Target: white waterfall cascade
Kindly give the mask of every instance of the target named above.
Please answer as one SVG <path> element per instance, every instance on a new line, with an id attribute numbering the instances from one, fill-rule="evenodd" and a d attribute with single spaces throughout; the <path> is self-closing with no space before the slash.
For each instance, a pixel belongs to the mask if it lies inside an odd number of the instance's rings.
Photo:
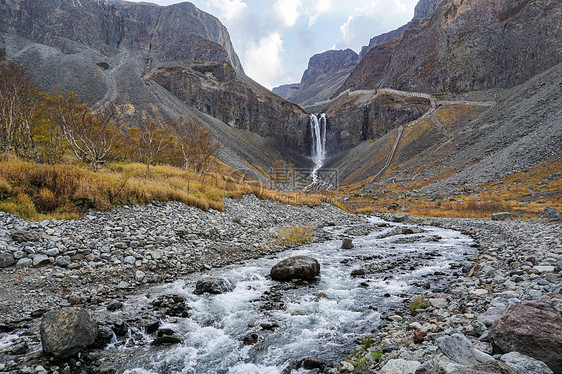
<path id="1" fill-rule="evenodd" d="M 310 120 L 312 143 L 311 155 L 315 165 L 312 171 L 312 185 L 316 185 L 318 182 L 318 171 L 323 165 L 326 155 L 326 145 L 327 121 L 326 116 L 323 112 L 319 118 L 313 114 L 310 115 Z"/>

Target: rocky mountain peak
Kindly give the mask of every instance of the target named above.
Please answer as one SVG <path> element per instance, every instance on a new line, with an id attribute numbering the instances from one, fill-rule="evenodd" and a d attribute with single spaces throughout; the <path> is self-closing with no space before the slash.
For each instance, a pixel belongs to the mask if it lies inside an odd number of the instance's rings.
<path id="1" fill-rule="evenodd" d="M 526 0 L 516 1 L 465 0 L 446 2 L 440 5 L 434 2 L 422 2 L 418 10 L 422 14 L 436 6 L 434 15 L 425 22 L 416 24 L 408 28 L 401 39 L 372 48 L 338 92 L 348 89 L 370 89 L 380 87 L 389 87 L 413 91 L 436 92 L 463 92 L 493 88 L 508 88 L 521 83 L 561 61 L 560 39 L 561 33 L 559 22 L 562 12 L 560 2 L 545 2 L 537 0 Z"/>
<path id="2" fill-rule="evenodd" d="M 304 73 L 302 78 L 300 88 L 306 88 L 318 80 L 326 76 L 356 65 L 358 60 L 358 54 L 349 48 L 345 50 L 330 50 L 313 56 L 309 61 L 308 68 Z"/>
<path id="3" fill-rule="evenodd" d="M 425 19 L 430 17 L 446 0 L 420 0 L 417 4 L 415 8 L 414 15 L 414 19 Z"/>

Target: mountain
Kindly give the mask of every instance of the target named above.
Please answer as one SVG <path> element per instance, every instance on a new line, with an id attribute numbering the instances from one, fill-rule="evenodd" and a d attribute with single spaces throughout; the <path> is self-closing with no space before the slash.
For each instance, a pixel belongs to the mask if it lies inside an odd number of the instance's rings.
<path id="1" fill-rule="evenodd" d="M 337 169 L 342 182 L 367 184 L 367 190 L 377 184 L 401 183 L 422 186 L 424 192 L 449 194 L 464 186 L 472 186 L 494 181 L 516 172 L 525 173 L 543 162 L 559 162 L 562 152 L 562 57 L 560 20 L 562 15 L 562 3 L 554 1 L 526 0 L 517 1 L 456 0 L 445 2 L 436 8 L 432 16 L 420 22 L 412 23 L 401 36 L 372 48 L 360 62 L 339 90 L 331 99 L 318 104 L 313 110 L 327 114 L 332 158 L 325 164 L 327 168 Z"/>
<path id="2" fill-rule="evenodd" d="M 371 49 L 379 45 L 384 44 L 394 39 L 402 36 L 408 28 L 431 16 L 437 9 L 440 6 L 446 1 L 444 0 L 420 0 L 415 7 L 413 19 L 408 23 L 395 30 L 382 34 L 371 39 L 368 45 L 363 47 L 360 53 L 360 59 L 361 61 Z"/>
<path id="3" fill-rule="evenodd" d="M 278 95 L 288 100 L 290 100 L 300 88 L 300 83 L 294 83 L 292 84 L 288 84 L 273 88 L 273 92 Z"/>
<path id="4" fill-rule="evenodd" d="M 509 88 L 524 82 L 536 74 L 546 71 L 562 59 L 562 50 L 560 46 L 560 20 L 562 16 L 560 2 L 537 0 L 456 0 L 444 2 L 427 21 L 409 27 L 401 38 L 375 47 L 370 50 L 338 91 L 370 89 L 386 87 L 411 91 L 438 92 L 464 92 L 492 88 Z"/>
<path id="5" fill-rule="evenodd" d="M 101 0 L 45 0 L 39 1 L 11 0 L 0 2 L 0 40 L 5 47 L 7 58 L 20 62 L 31 73 L 36 84 L 46 90 L 56 86 L 77 92 L 80 97 L 95 108 L 114 103 L 126 121 L 132 125 L 141 117 L 159 115 L 169 119 L 181 116 L 197 117 L 212 130 L 217 140 L 224 145 L 219 157 L 229 164 L 257 176 L 255 169 L 266 169 L 277 159 L 286 158 L 298 165 L 307 165 L 308 159 L 299 155 L 307 153 L 308 116 L 302 109 L 267 90 L 246 76 L 232 45 L 227 29 L 214 17 L 200 10 L 189 2 L 163 7 L 152 4 Z"/>
<path id="6" fill-rule="evenodd" d="M 274 88 L 274 92 L 285 93 L 283 97 L 306 108 L 332 96 L 357 64 L 359 55 L 350 49 L 344 50 L 330 50 L 313 56 L 309 61 L 308 68 L 304 73 L 296 91 L 283 89 L 284 86 Z"/>
<path id="7" fill-rule="evenodd" d="M 413 19 L 407 24 L 397 29 L 372 38 L 368 46 L 364 46 L 359 55 L 350 49 L 324 52 L 313 56 L 309 61 L 308 69 L 304 73 L 302 79 L 296 90 L 293 88 L 297 85 L 284 85 L 273 89 L 273 91 L 286 99 L 298 104 L 308 110 L 312 111 L 316 109 L 317 104 L 329 99 L 337 92 L 341 92 L 340 88 L 356 66 L 372 48 L 402 36 L 407 29 L 419 23 L 433 14 L 437 8 L 443 4 L 445 0 L 420 0 L 416 6 Z"/>

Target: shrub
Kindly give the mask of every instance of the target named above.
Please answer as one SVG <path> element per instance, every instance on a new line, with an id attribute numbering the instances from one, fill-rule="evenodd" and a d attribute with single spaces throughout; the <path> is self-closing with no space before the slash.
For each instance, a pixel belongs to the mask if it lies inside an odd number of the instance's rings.
<path id="1" fill-rule="evenodd" d="M 278 240 L 274 243 L 277 244 L 289 245 L 294 244 L 304 244 L 309 243 L 313 236 L 313 232 L 314 228 L 296 225 L 291 226 L 283 227 L 278 230 L 277 233 Z"/>
<path id="2" fill-rule="evenodd" d="M 422 297 L 417 297 L 410 303 L 409 308 L 410 312 L 413 313 L 417 310 L 420 309 L 426 309 L 430 307 L 431 306 L 429 302 Z"/>

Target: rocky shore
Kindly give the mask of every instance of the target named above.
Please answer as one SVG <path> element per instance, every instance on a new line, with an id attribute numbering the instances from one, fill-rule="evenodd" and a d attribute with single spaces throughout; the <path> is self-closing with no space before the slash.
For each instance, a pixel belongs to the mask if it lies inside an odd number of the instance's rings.
<path id="1" fill-rule="evenodd" d="M 386 316 L 387 322 L 377 336 L 362 342 L 348 359 L 328 371 L 332 373 L 444 373 L 467 374 L 504 373 L 513 374 L 526 373 L 533 374 L 562 373 L 562 239 L 560 223 L 540 220 L 492 221 L 479 219 L 433 218 L 412 218 L 406 220 L 457 230 L 470 235 L 477 240 L 479 251 L 473 268 L 442 292 L 429 291 L 422 295 L 412 295 L 412 301 L 417 296 L 423 297 L 429 304 L 412 312 L 405 309 L 399 314 Z M 550 368 L 544 363 L 533 358 L 540 358 L 549 364 Z M 387 219 L 393 219 L 388 215 L 381 215 Z M 497 354 L 501 349 L 507 354 Z"/>
<path id="2" fill-rule="evenodd" d="M 111 368 L 97 367 L 95 371 L 88 364 L 96 356 L 87 352 L 63 361 L 48 359 L 41 351 L 39 340 L 39 321 L 47 311 L 67 306 L 79 306 L 88 310 L 103 308 L 119 308 L 120 300 L 153 284 L 172 281 L 186 274 L 266 255 L 289 248 L 288 244 L 276 245 L 278 229 L 297 225 L 316 228 L 314 241 L 328 239 L 321 227 L 339 225 L 365 227 L 365 219 L 348 214 L 330 205 L 297 207 L 247 197 L 237 200 L 226 199 L 226 212 L 203 211 L 176 203 L 123 207 L 104 213 L 94 211 L 79 221 L 28 222 L 0 212 L 0 372 L 20 373 L 51 373 L 112 372 Z M 479 251 L 472 269 L 443 291 L 429 290 L 421 295 L 430 304 L 427 308 L 409 312 L 408 305 L 385 317 L 387 322 L 372 339 L 362 341 L 344 362 L 325 363 L 324 371 L 331 373 L 363 372 L 368 373 L 551 373 L 546 365 L 525 357 L 494 354 L 501 336 L 493 329 L 494 323 L 508 311 L 517 312 L 520 301 L 530 300 L 529 308 L 541 308 L 553 324 L 545 337 L 539 337 L 542 326 L 525 326 L 548 346 L 539 349 L 560 352 L 560 331 L 562 248 L 559 223 L 541 220 L 527 221 L 495 221 L 471 219 L 425 219 L 385 214 L 384 219 L 404 219 L 410 222 L 444 227 L 462 231 L 476 239 Z M 163 300 L 153 306 L 181 317 L 176 300 Z M 99 335 L 108 339 L 115 333 L 101 327 Z M 549 367 L 559 365 L 559 358 L 554 357 Z M 521 323 L 533 324 L 537 321 L 521 319 Z M 533 356 L 533 352 L 525 351 L 526 356 Z M 480 364 L 481 368 L 465 369 Z"/>

